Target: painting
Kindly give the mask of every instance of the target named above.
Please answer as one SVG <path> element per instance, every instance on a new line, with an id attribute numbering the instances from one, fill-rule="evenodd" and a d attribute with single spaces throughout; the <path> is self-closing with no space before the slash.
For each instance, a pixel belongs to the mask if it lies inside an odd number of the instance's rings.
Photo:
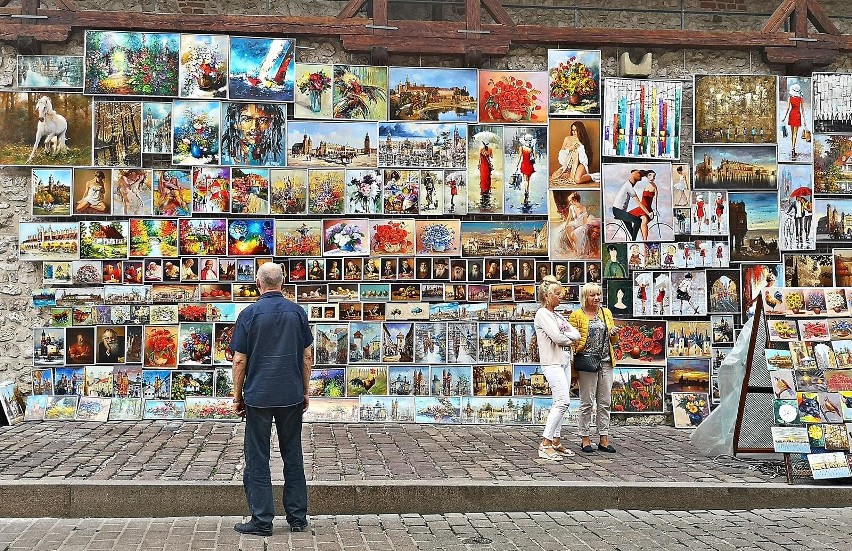
<path id="1" fill-rule="evenodd" d="M 606 78 L 604 82 L 604 97 L 602 139 L 604 156 L 653 158 L 677 160 L 680 156 L 681 112 L 683 83 L 676 81 Z"/>
<path id="2" fill-rule="evenodd" d="M 92 154 L 92 102 L 90 98 L 77 94 L 68 93 L 0 92 L 0 165 L 71 166 L 87 166 L 91 164 Z"/>
<path id="3" fill-rule="evenodd" d="M 153 212 L 155 216 L 179 216 L 183 217 L 190 216 L 192 212 L 192 172 L 188 170 L 165 170 L 155 169 L 153 173 L 154 186 L 153 193 Z"/>
<path id="4" fill-rule="evenodd" d="M 461 222 L 457 220 L 416 220 L 416 247 L 415 251 L 417 255 L 452 256 L 457 256 L 461 254 Z"/>
<path id="5" fill-rule="evenodd" d="M 692 393 L 672 392 L 672 403 L 675 428 L 694 428 L 700 425 L 710 414 L 710 406 L 709 397 L 707 392 Z"/>
<path id="6" fill-rule="evenodd" d="M 597 190 L 575 190 L 557 189 L 549 191 L 550 205 L 550 218 L 549 223 L 552 230 L 549 236 L 550 242 L 549 246 L 552 260 L 601 259 L 601 217 L 600 194 Z"/>
<path id="7" fill-rule="evenodd" d="M 415 402 L 413 397 L 403 398 L 395 396 L 389 397 L 384 397 L 360 396 L 359 419 L 362 422 L 413 422 L 415 418 Z"/>
<path id="8" fill-rule="evenodd" d="M 180 401 L 164 400 L 156 400 L 144 399 L 143 418 L 147 420 L 173 420 L 182 419 L 185 411 L 185 402 L 181 400 Z"/>
<path id="9" fill-rule="evenodd" d="M 276 256 L 297 257 L 316 257 L 321 256 L 321 248 L 323 240 L 323 221 L 319 220 L 276 220 L 275 227 L 275 252 Z"/>
<path id="10" fill-rule="evenodd" d="M 258 103 L 224 102 L 222 106 L 221 163 L 225 165 L 260 166 L 284 166 L 286 162 L 286 105 L 275 103 Z"/>
<path id="11" fill-rule="evenodd" d="M 332 82 L 333 92 L 333 107 L 332 114 L 335 119 L 366 120 L 382 120 L 387 117 L 388 107 L 388 71 L 386 67 L 336 64 L 333 69 L 334 73 Z"/>
<path id="12" fill-rule="evenodd" d="M 360 396 L 364 394 L 375 395 L 388 395 L 388 366 L 351 366 L 346 368 L 346 378 L 347 382 L 346 395 L 350 397 Z"/>
<path id="13" fill-rule="evenodd" d="M 378 128 L 375 122 L 344 122 L 290 121 L 287 125 L 287 167 L 306 167 L 369 168 L 378 166 L 377 146 L 378 142 Z"/>
<path id="14" fill-rule="evenodd" d="M 217 368 L 214 372 L 214 396 L 222 398 L 223 397 L 233 398 L 234 396 L 233 368 Z"/>
<path id="15" fill-rule="evenodd" d="M 344 365 L 348 363 L 349 342 L 348 339 L 348 328 L 347 324 L 337 324 L 319 323 L 315 325 L 315 355 L 314 360 L 316 365 Z"/>
<path id="16" fill-rule="evenodd" d="M 694 75 L 695 101 L 695 120 L 694 139 L 696 143 L 716 143 L 767 144 L 776 142 L 776 99 L 777 77 L 770 75 Z"/>
<path id="17" fill-rule="evenodd" d="M 418 121 L 446 121 L 477 122 L 477 71 L 473 69 L 454 69 L 442 68 L 390 67 L 388 79 L 389 85 L 389 120 Z"/>
<path id="18" fill-rule="evenodd" d="M 724 189 L 773 190 L 778 188 L 777 173 L 776 147 L 764 145 L 757 146 L 735 145 L 700 145 L 693 148 L 694 167 L 693 171 L 694 189 L 726 190 Z"/>
<path id="19" fill-rule="evenodd" d="M 210 365 L 212 361 L 213 324 L 209 323 L 180 323 L 178 346 L 179 350 L 178 363 L 182 365 Z"/>
<path id="20" fill-rule="evenodd" d="M 413 361 L 414 349 L 414 332 L 413 323 L 404 323 L 388 322 L 383 324 L 382 357 L 382 362 L 408 363 Z"/>
<path id="21" fill-rule="evenodd" d="M 358 421 L 359 401 L 357 398 L 348 399 L 344 398 L 315 398 L 311 400 L 311 407 L 305 412 L 303 420 L 306 422 L 354 422 Z"/>
<path id="22" fill-rule="evenodd" d="M 468 194 L 467 200 L 469 213 L 498 214 L 503 212 L 504 204 L 505 167 L 504 160 L 504 139 L 502 126 L 473 126 L 469 127 L 470 139 L 468 143 L 468 168 L 467 172 Z"/>
<path id="23" fill-rule="evenodd" d="M 615 412 L 634 413 L 662 413 L 664 409 L 664 384 L 662 368 L 619 367 L 613 369 L 613 381 L 611 410 Z"/>
<path id="24" fill-rule="evenodd" d="M 152 33 L 86 30 L 85 34 L 84 53 L 84 94 L 151 96 L 178 96 L 180 36 L 175 33 Z"/>
<path id="25" fill-rule="evenodd" d="M 707 235 L 722 236 L 729 234 L 728 191 L 693 191 L 690 198 L 690 235 L 695 236 Z"/>
<path id="26" fill-rule="evenodd" d="M 599 187 L 601 178 L 600 129 L 600 122 L 595 119 L 551 119 L 549 126 L 550 139 L 548 163 L 549 183 L 550 188 L 569 188 L 573 187 L 592 188 Z"/>
<path id="27" fill-rule="evenodd" d="M 296 65 L 295 84 L 294 112 L 296 118 L 310 119 L 314 118 L 325 119 L 331 119 L 333 98 L 331 89 L 332 83 L 333 68 L 331 64 L 305 63 L 300 63 Z"/>
<path id="28" fill-rule="evenodd" d="M 519 126 L 504 126 L 503 153 L 505 172 L 509 175 L 505 182 L 504 206 L 503 211 L 506 215 L 547 214 L 547 174 L 544 169 L 547 165 L 547 127 Z"/>
<path id="29" fill-rule="evenodd" d="M 814 124 L 813 128 L 816 133 L 835 134 L 852 133 L 852 99 L 845 92 L 852 83 L 852 74 L 828 73 L 813 73 L 812 83 L 813 89 L 813 112 Z"/>
<path id="30" fill-rule="evenodd" d="M 708 312 L 713 313 L 739 313 L 741 310 L 741 301 L 740 274 L 739 270 L 733 269 L 713 269 L 706 272 L 707 282 L 708 304 Z"/>
<path id="31" fill-rule="evenodd" d="M 833 258 L 831 254 L 803 253 L 800 254 L 785 254 L 783 259 L 784 269 L 784 287 L 832 287 Z"/>
<path id="32" fill-rule="evenodd" d="M 28 395 L 26 402 L 26 408 L 24 416 L 24 421 L 38 421 L 43 420 L 45 411 L 48 404 L 49 396 L 43 395 Z"/>
<path id="33" fill-rule="evenodd" d="M 479 70 L 479 121 L 484 124 L 495 123 L 504 123 L 543 124 L 547 122 L 548 114 L 547 98 L 548 74 L 544 71 L 507 71 Z"/>
<path id="34" fill-rule="evenodd" d="M 345 174 L 346 196 L 345 213 L 350 214 L 378 214 L 382 213 L 383 179 L 383 171 L 367 169 L 363 170 L 347 170 Z"/>
<path id="35" fill-rule="evenodd" d="M 811 78 L 798 76 L 781 76 L 779 80 L 777 109 L 780 132 L 778 139 L 778 162 L 789 162 L 812 163 L 814 150 L 813 139 L 813 106 L 811 84 Z"/>
<path id="36" fill-rule="evenodd" d="M 377 125 L 379 130 L 378 155 L 379 167 L 390 167 L 415 168 L 421 167 L 432 168 L 465 168 L 467 145 L 467 124 L 459 124 L 418 122 L 381 122 Z"/>
<path id="37" fill-rule="evenodd" d="M 779 247 L 781 251 L 796 250 L 812 250 L 816 248 L 816 226 L 813 222 L 813 212 L 815 203 L 813 196 L 813 167 L 809 164 L 796 164 L 786 163 L 778 165 L 779 173 L 779 202 L 780 226 Z"/>
<path id="38" fill-rule="evenodd" d="M 228 255 L 237 256 L 247 256 L 272 255 L 274 250 L 274 240 L 273 219 L 228 219 Z"/>
<path id="39" fill-rule="evenodd" d="M 269 169 L 263 168 L 241 168 L 231 169 L 231 214 L 247 214 L 262 215 L 269 214 Z"/>
<path id="40" fill-rule="evenodd" d="M 729 217 L 731 242 L 730 249 L 730 261 L 735 262 L 756 262 L 779 261 L 778 239 L 779 235 L 779 214 L 778 197 L 776 192 L 729 192 Z"/>
<path id="41" fill-rule="evenodd" d="M 704 321 L 668 321 L 668 334 L 667 353 L 669 358 L 680 357 L 695 357 L 710 358 L 712 335 L 710 322 Z"/>
<path id="42" fill-rule="evenodd" d="M 102 398 L 90 396 L 84 396 L 80 398 L 77 408 L 75 420 L 80 421 L 85 421 L 104 422 L 108 420 L 111 403 L 111 398 Z"/>
<path id="43" fill-rule="evenodd" d="M 239 421 L 242 419 L 236 412 L 233 406 L 233 399 L 225 397 L 205 397 L 191 396 L 186 398 L 184 419 L 191 420 Z"/>
<path id="44" fill-rule="evenodd" d="M 674 241 L 674 221 L 672 203 L 672 165 L 667 163 L 632 163 L 630 164 L 607 164 L 603 166 L 603 217 L 605 225 L 604 238 L 607 243 L 643 241 Z"/>
<path id="45" fill-rule="evenodd" d="M 169 154 L 171 150 L 172 130 L 171 124 L 172 116 L 172 102 L 154 102 L 144 101 L 142 105 L 143 118 L 142 123 L 142 154 Z"/>
<path id="46" fill-rule="evenodd" d="M 394 255 L 410 255 L 415 253 L 416 239 L 416 227 L 413 219 L 382 219 L 370 221 L 370 253 L 375 256 Z"/>
<path id="47" fill-rule="evenodd" d="M 345 206 L 345 172 L 341 170 L 310 170 L 308 174 L 308 214 L 342 214 Z"/>
<path id="48" fill-rule="evenodd" d="M 443 194 L 443 208 L 444 214 L 451 214 L 466 215 L 468 211 L 467 172 L 463 170 L 461 171 L 446 171 L 444 174 L 442 190 L 438 192 Z"/>
<path id="49" fill-rule="evenodd" d="M 17 87 L 23 89 L 49 90 L 72 89 L 83 89 L 83 56 L 53 55 L 17 55 Z"/>
<path id="50" fill-rule="evenodd" d="M 271 38 L 231 37 L 230 46 L 228 97 L 233 100 L 259 100 L 289 102 L 294 101 L 295 78 L 295 40 L 288 38 Z"/>
<path id="51" fill-rule="evenodd" d="M 710 360 L 702 358 L 669 358 L 666 369 L 667 376 L 666 387 L 668 392 L 709 392 L 710 364 Z"/>
<path id="52" fill-rule="evenodd" d="M 548 222 L 544 221 L 504 222 L 485 222 L 461 221 L 461 238 L 463 255 L 469 257 L 500 256 L 548 256 Z"/>
<path id="53" fill-rule="evenodd" d="M 178 225 L 176 219 L 130 219 L 130 257 L 178 257 Z"/>
<path id="54" fill-rule="evenodd" d="M 600 100 L 601 52 L 597 50 L 566 50 L 548 49 L 548 103 L 550 116 L 600 115 Z"/>
<path id="55" fill-rule="evenodd" d="M 33 216 L 67 216 L 71 214 L 71 190 L 73 175 L 72 168 L 61 168 L 51 169 L 43 168 L 41 169 L 32 169 L 31 176 L 32 189 L 31 202 L 31 212 Z"/>
<path id="56" fill-rule="evenodd" d="M 43 419 L 52 421 L 59 420 L 74 420 L 76 413 L 79 396 L 54 396 L 48 398 L 44 413 Z"/>
<path id="57" fill-rule="evenodd" d="M 184 100 L 174 100 L 172 107 L 172 163 L 176 165 L 219 165 L 220 129 L 220 102 L 216 101 Z"/>
<path id="58" fill-rule="evenodd" d="M 814 156 L 814 188 L 816 193 L 831 194 L 845 194 L 852 193 L 852 166 L 847 161 L 852 154 L 852 137 L 845 135 L 813 134 Z"/>
<path id="59" fill-rule="evenodd" d="M 462 407 L 461 411 L 463 423 L 478 424 L 527 424 L 531 422 L 533 406 L 532 399 L 506 397 L 502 398 L 496 398 L 464 397 L 462 401 Z"/>
<path id="60" fill-rule="evenodd" d="M 421 178 L 419 194 L 419 213 L 425 215 L 439 215 L 444 213 L 443 203 L 444 195 L 442 191 L 444 184 L 444 175 L 445 171 L 439 170 L 423 170 L 421 173 Z"/>
<path id="61" fill-rule="evenodd" d="M 129 222 L 126 220 L 107 223 L 103 222 L 80 222 L 80 259 L 124 259 L 128 257 L 129 251 Z"/>
<path id="62" fill-rule="evenodd" d="M 419 396 L 414 398 L 416 415 L 415 420 L 418 423 L 428 423 L 457 424 L 461 423 L 461 397 L 431 396 Z"/>
<path id="63" fill-rule="evenodd" d="M 370 251 L 368 238 L 369 220 L 365 219 L 325 219 L 323 223 L 323 255 L 330 256 L 369 255 Z"/>
<path id="64" fill-rule="evenodd" d="M 181 98 L 194 99 L 223 98 L 227 97 L 227 92 L 229 49 L 229 37 L 225 35 L 187 34 L 181 34 L 180 43 L 179 85 L 178 94 Z"/>
<path id="65" fill-rule="evenodd" d="M 217 214 L 228 213 L 230 208 L 230 189 L 231 169 L 227 167 L 195 167 L 192 171 L 192 200 L 191 209 L 193 213 L 213 213 Z"/>
<path id="66" fill-rule="evenodd" d="M 383 182 L 384 186 L 383 193 L 383 213 L 388 214 L 418 214 L 419 205 L 420 181 L 421 172 L 417 170 L 394 170 L 384 170 Z"/>
<path id="67" fill-rule="evenodd" d="M 661 366 L 666 364 L 665 351 L 666 325 L 664 321 L 616 320 L 615 325 L 619 336 L 617 345 L 613 345 L 616 360 L 619 365 Z"/>
<path id="68" fill-rule="evenodd" d="M 188 397 L 193 396 L 213 396 L 213 372 L 205 370 L 201 371 L 172 371 L 172 397 L 176 400 L 183 400 Z"/>
<path id="69" fill-rule="evenodd" d="M 152 216 L 153 186 L 153 174 L 151 170 L 133 168 L 129 169 L 112 169 L 113 214 L 120 216 Z"/>
<path id="70" fill-rule="evenodd" d="M 142 135 L 140 131 L 142 127 L 142 103 L 130 101 L 94 101 L 93 127 L 93 166 L 112 166 L 133 167 L 142 166 Z"/>
<path id="71" fill-rule="evenodd" d="M 446 363 L 447 357 L 447 334 L 446 323 L 442 322 L 426 322 L 424 323 L 415 323 L 415 356 L 414 361 L 432 364 L 442 364 Z"/>
<path id="72" fill-rule="evenodd" d="M 303 169 L 270 169 L 270 214 L 305 214 L 307 206 L 307 171 Z"/>

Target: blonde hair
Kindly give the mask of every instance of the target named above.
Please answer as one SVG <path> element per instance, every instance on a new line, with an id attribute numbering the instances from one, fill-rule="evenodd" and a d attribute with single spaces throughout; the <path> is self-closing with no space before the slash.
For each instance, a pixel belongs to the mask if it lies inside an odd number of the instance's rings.
<path id="1" fill-rule="evenodd" d="M 546 275 L 543 279 L 538 289 L 539 293 L 539 302 L 542 306 L 545 305 L 546 297 L 550 290 L 554 285 L 558 286 L 562 289 L 562 285 L 557 278 L 552 275 Z"/>
<path id="2" fill-rule="evenodd" d="M 603 292 L 600 284 L 590 282 L 583 285 L 581 292 L 581 307 L 585 307 L 589 295 Z"/>

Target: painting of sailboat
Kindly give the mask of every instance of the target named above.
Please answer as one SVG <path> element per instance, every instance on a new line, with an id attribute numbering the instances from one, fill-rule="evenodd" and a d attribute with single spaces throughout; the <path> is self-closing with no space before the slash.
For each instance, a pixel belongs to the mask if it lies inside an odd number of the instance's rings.
<path id="1" fill-rule="evenodd" d="M 266 38 L 232 37 L 230 52 L 230 65 L 229 98 L 234 99 L 259 99 L 289 102 L 294 102 L 295 72 L 295 40 L 285 38 Z"/>

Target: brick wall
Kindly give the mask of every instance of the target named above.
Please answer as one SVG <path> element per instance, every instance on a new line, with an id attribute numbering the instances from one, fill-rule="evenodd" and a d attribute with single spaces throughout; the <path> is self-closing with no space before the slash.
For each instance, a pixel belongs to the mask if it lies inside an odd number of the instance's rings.
<path id="1" fill-rule="evenodd" d="M 700 0 L 699 5 L 700 8 L 712 11 L 746 11 L 746 4 L 745 0 Z"/>

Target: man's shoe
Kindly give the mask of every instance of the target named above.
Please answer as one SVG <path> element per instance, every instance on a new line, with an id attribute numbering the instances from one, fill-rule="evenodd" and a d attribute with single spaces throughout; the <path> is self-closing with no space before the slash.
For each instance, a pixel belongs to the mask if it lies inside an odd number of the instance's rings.
<path id="1" fill-rule="evenodd" d="M 307 523 L 294 523 L 290 525 L 290 532 L 305 532 L 309 531 L 309 524 Z"/>
<path id="2" fill-rule="evenodd" d="M 251 521 L 244 523 L 238 523 L 234 525 L 234 530 L 239 533 L 243 534 L 252 535 L 262 536 L 266 537 L 272 535 L 272 528 L 264 529 L 258 527 Z"/>

